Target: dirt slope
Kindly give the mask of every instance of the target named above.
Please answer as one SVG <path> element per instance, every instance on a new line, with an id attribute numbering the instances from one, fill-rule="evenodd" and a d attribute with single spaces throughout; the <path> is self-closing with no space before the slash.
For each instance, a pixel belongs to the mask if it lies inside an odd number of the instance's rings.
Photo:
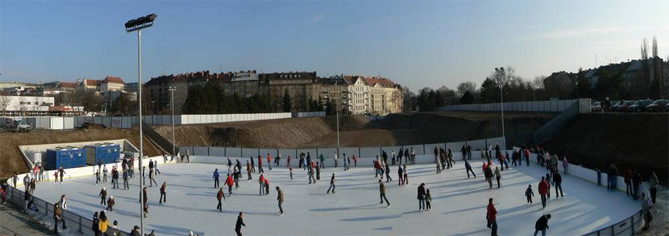
<path id="1" fill-rule="evenodd" d="M 418 144 L 479 139 L 501 135 L 500 115 L 491 113 L 414 113 L 410 114 L 393 114 L 380 121 L 370 122 L 365 116 L 340 116 L 340 146 L 351 146 L 356 147 Z M 334 147 L 337 142 L 335 117 L 303 118 L 200 125 L 188 125 L 176 127 L 177 144 L 187 146 L 234 146 L 268 148 L 321 147 Z M 554 114 L 534 114 L 510 113 L 505 115 L 505 121 L 506 133 L 510 143 L 519 145 L 529 139 L 531 132 L 551 118 Z M 170 141 L 172 136 L 172 126 L 158 126 L 153 128 Z"/>
<path id="2" fill-rule="evenodd" d="M 27 133 L 0 132 L 0 161 L 2 165 L 0 169 L 0 179 L 4 179 L 12 176 L 14 172 L 27 172 L 28 168 L 25 163 L 18 149 L 19 145 L 45 144 L 52 143 L 80 142 L 87 141 L 118 139 L 127 139 L 136 146 L 139 147 L 139 138 L 138 129 L 99 129 L 66 131 L 42 131 L 38 130 Z M 144 137 L 144 149 L 145 155 L 158 155 L 160 154 L 154 146 Z"/>
<path id="3" fill-rule="evenodd" d="M 667 172 L 669 165 L 669 116 L 665 114 L 582 114 L 570 123 L 550 141 L 542 145 L 550 150 L 554 150 L 560 155 L 567 155 L 570 161 L 587 167 L 603 169 L 610 163 L 616 163 L 621 172 L 629 168 L 638 168 L 645 176 L 652 170 L 656 171 L 660 179 L 665 183 L 668 177 Z"/>

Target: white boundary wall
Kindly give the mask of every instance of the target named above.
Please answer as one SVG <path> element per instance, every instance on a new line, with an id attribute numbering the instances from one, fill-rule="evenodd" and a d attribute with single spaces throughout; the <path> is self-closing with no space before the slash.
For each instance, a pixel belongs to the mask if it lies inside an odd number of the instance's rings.
<path id="1" fill-rule="evenodd" d="M 538 101 L 508 102 L 504 102 L 504 111 L 531 112 L 561 112 L 567 109 L 573 103 L 579 102 L 580 113 L 589 113 L 591 110 L 591 98 L 582 98 L 580 99 L 560 100 Z M 488 103 L 486 104 L 477 104 L 455 105 L 448 106 L 437 108 L 441 111 L 471 111 L 494 112 L 499 112 L 501 108 L 500 103 Z"/>

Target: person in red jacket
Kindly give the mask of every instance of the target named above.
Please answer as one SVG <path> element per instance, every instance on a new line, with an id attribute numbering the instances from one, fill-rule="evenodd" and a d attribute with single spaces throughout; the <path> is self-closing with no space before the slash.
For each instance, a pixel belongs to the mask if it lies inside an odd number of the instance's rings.
<path id="1" fill-rule="evenodd" d="M 262 167 L 262 158 L 259 154 L 257 158 L 258 162 L 258 173 L 264 173 L 264 171 Z"/>
<path id="2" fill-rule="evenodd" d="M 634 193 L 633 192 L 632 184 L 633 172 L 628 168 L 624 176 L 624 181 L 626 185 L 626 190 L 627 196 L 629 196 Z"/>
<path id="3" fill-rule="evenodd" d="M 228 185 L 229 194 L 231 197 L 232 192 L 232 188 L 234 184 L 234 181 L 231 175 L 229 174 L 227 174 L 227 179 L 226 177 L 225 185 Z"/>
<path id="4" fill-rule="evenodd" d="M 260 185 L 259 191 L 259 195 L 263 195 L 263 192 L 265 188 L 264 187 L 265 179 L 262 173 L 259 178 L 259 187 Z"/>
<path id="5" fill-rule="evenodd" d="M 219 190 L 217 194 L 217 198 L 218 202 L 217 209 L 222 212 L 222 206 L 221 199 L 225 200 L 225 198 L 224 193 L 222 188 L 219 188 Z"/>
<path id="6" fill-rule="evenodd" d="M 493 198 L 489 198 L 489 203 L 487 207 L 487 223 L 488 221 L 487 227 L 492 229 L 491 236 L 497 236 L 497 229 L 496 216 L 497 212 L 495 207 L 494 206 L 493 202 Z"/>
<path id="7" fill-rule="evenodd" d="M 272 170 L 271 163 L 270 165 L 271 161 L 271 156 L 268 152 L 267 157 L 267 161 L 269 170 Z"/>
<path id="8" fill-rule="evenodd" d="M 270 187 L 269 182 L 267 178 L 265 178 L 264 181 L 265 191 L 265 195 L 269 195 L 270 191 L 269 190 Z"/>
<path id="9" fill-rule="evenodd" d="M 538 186 L 538 191 L 541 197 L 542 205 L 544 209 L 546 205 L 546 195 L 549 189 L 548 184 L 545 180 L 545 177 L 542 176 L 542 178 Z"/>

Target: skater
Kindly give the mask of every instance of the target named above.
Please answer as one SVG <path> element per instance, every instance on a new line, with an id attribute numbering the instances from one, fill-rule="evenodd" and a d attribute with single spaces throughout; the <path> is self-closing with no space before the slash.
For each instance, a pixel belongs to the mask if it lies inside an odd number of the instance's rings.
<path id="1" fill-rule="evenodd" d="M 531 204 L 533 203 L 532 201 L 532 197 L 534 197 L 534 194 L 530 184 L 529 186 L 528 184 L 528 187 L 525 192 L 525 195 L 527 199 L 527 203 Z"/>
<path id="2" fill-rule="evenodd" d="M 118 184 L 119 186 L 118 178 L 119 180 L 119 173 L 116 167 L 115 166 L 112 170 L 112 177 L 113 187 L 114 189 L 118 189 L 119 188 Z"/>
<path id="3" fill-rule="evenodd" d="M 279 152 L 275 158 L 276 166 L 278 167 L 280 165 L 281 153 Z"/>
<path id="4" fill-rule="evenodd" d="M 408 181 L 408 167 L 407 169 L 406 164 L 404 164 L 404 167 L 403 172 L 404 170 L 403 176 L 404 180 L 403 181 L 403 185 L 410 183 Z"/>
<path id="5" fill-rule="evenodd" d="M 551 179 L 551 177 L 549 173 L 547 173 L 545 179 L 545 180 L 547 184 L 547 188 L 548 186 L 547 192 L 546 194 L 548 199 L 550 199 L 550 188 L 553 183 Z"/>
<path id="6" fill-rule="evenodd" d="M 641 183 L 641 177 L 640 173 L 636 168 L 634 171 L 634 175 L 632 179 L 633 189 L 633 198 L 634 200 L 638 200 L 639 198 L 639 187 Z"/>
<path id="7" fill-rule="evenodd" d="M 247 159 L 247 173 L 248 177 L 247 180 L 251 180 L 252 178 L 251 174 L 252 172 L 252 167 L 249 161 Z"/>
<path id="8" fill-rule="evenodd" d="M 65 194 L 64 193 L 61 197 L 60 201 L 58 202 L 60 210 L 67 210 L 67 198 Z M 63 229 L 67 229 L 66 224 L 64 217 L 62 219 L 63 225 Z"/>
<path id="9" fill-rule="evenodd" d="M 143 217 L 146 218 L 147 218 L 148 210 L 148 198 L 147 189 L 146 185 L 143 189 L 142 193 L 143 195 L 143 210 L 144 212 Z"/>
<path id="10" fill-rule="evenodd" d="M 549 229 L 548 222 L 548 220 L 551 218 L 551 214 L 547 214 L 542 216 L 536 221 L 535 225 L 535 229 L 534 236 L 538 235 L 536 234 L 541 231 L 542 235 L 543 236 L 547 235 L 546 234 L 546 230 Z"/>
<path id="11" fill-rule="evenodd" d="M 316 178 L 314 177 L 315 175 L 315 171 L 312 164 L 310 163 L 308 166 L 308 174 L 309 184 L 315 184 L 316 182 Z"/>
<path id="12" fill-rule="evenodd" d="M 546 182 L 544 177 L 542 175 L 542 178 L 538 186 L 538 191 L 541 197 L 542 205 L 544 209 L 546 206 L 546 197 L 547 193 L 549 190 L 548 183 Z"/>
<path id="13" fill-rule="evenodd" d="M 655 172 L 653 171 L 649 179 L 650 194 L 651 200 L 653 204 L 656 202 L 657 186 L 659 182 L 659 180 Z"/>
<path id="14" fill-rule="evenodd" d="M 460 152 L 461 150 L 463 160 L 466 160 L 467 158 L 467 147 L 464 145 L 463 144 L 461 148 Z"/>
<path id="15" fill-rule="evenodd" d="M 489 184 L 489 189 L 493 188 L 492 187 L 492 181 L 493 173 L 491 168 L 491 164 L 485 164 L 484 173 L 486 180 Z"/>
<path id="16" fill-rule="evenodd" d="M 159 204 L 162 204 L 162 202 L 166 202 L 166 189 L 167 183 L 168 182 L 164 181 L 160 189 L 160 197 Z"/>
<path id="17" fill-rule="evenodd" d="M 429 211 L 431 210 L 431 204 L 432 198 L 430 192 L 429 188 L 428 190 L 427 188 L 426 193 L 425 199 L 426 203 L 426 210 Z"/>
<path id="18" fill-rule="evenodd" d="M 227 164 L 228 172 L 229 173 L 232 166 L 232 162 L 230 158 L 228 156 L 227 160 Z"/>
<path id="19" fill-rule="evenodd" d="M 243 220 L 243 212 L 239 212 L 239 215 L 236 222 L 235 231 L 237 235 L 238 236 L 242 236 L 242 231 L 241 233 L 242 226 L 246 227 Z"/>
<path id="20" fill-rule="evenodd" d="M 259 154 L 257 158 L 258 162 L 258 173 L 264 173 L 264 171 L 262 167 L 262 158 Z"/>
<path id="21" fill-rule="evenodd" d="M 54 233 L 58 234 L 58 223 L 61 222 L 62 222 L 63 226 L 63 230 L 67 229 L 66 228 L 65 222 L 62 216 L 62 211 L 58 203 L 55 203 L 54 206 L 54 216 L 53 214 L 54 222 Z"/>
<path id="22" fill-rule="evenodd" d="M 645 223 L 642 229 L 644 230 L 648 230 L 649 228 L 649 224 L 652 220 L 652 215 L 650 211 L 651 203 L 650 205 L 648 200 L 649 200 L 645 194 L 646 193 L 642 193 L 641 196 L 641 203 L 643 218 Z"/>
<path id="23" fill-rule="evenodd" d="M 214 188 L 216 188 L 220 187 L 219 180 L 220 174 L 218 173 L 218 169 L 215 169 L 214 174 L 213 172 L 214 183 L 215 181 L 214 186 L 215 184 Z M 249 174 L 250 176 L 250 173 Z M 250 180 L 250 177 L 249 178 Z"/>
<path id="24" fill-rule="evenodd" d="M 100 169 L 97 169 L 96 173 L 95 171 L 96 183 L 95 182 L 96 186 L 100 181 L 101 183 L 100 173 Z"/>
<path id="25" fill-rule="evenodd" d="M 626 186 L 626 192 L 627 196 L 629 196 L 633 194 L 632 181 L 633 176 L 633 172 L 628 168 L 624 175 L 624 182 Z"/>
<path id="26" fill-rule="evenodd" d="M 106 210 L 113 211 L 113 207 L 115 203 L 113 196 L 110 196 L 107 202 L 107 206 Z"/>
<path id="27" fill-rule="evenodd" d="M 404 173 L 403 169 L 401 165 L 399 165 L 398 168 L 398 185 L 403 185 L 403 173 Z"/>
<path id="28" fill-rule="evenodd" d="M 556 193 L 555 192 L 556 198 L 562 196 L 560 197 L 564 197 L 563 194 L 561 185 L 562 179 L 561 174 L 560 176 L 559 172 L 554 172 L 553 175 L 553 181 Z M 560 193 L 560 195 L 558 195 L 558 194 L 558 189 Z"/>
<path id="29" fill-rule="evenodd" d="M 424 185 L 426 184 L 422 183 L 421 183 L 418 188 L 418 194 L 417 198 L 419 202 L 419 211 L 424 211 L 425 209 L 425 196 L 426 194 Z"/>
<path id="30" fill-rule="evenodd" d="M 279 214 L 282 215 L 284 214 L 284 212 L 282 208 L 282 204 L 284 200 L 284 196 L 282 190 L 278 187 L 280 186 L 276 186 L 277 194 L 278 194 L 277 198 L 278 206 L 280 211 Z"/>
<path id="31" fill-rule="evenodd" d="M 334 167 L 338 167 L 338 154 L 335 150 L 334 155 L 334 157 L 333 158 L 335 163 Z"/>
<path id="32" fill-rule="evenodd" d="M 292 167 L 289 167 L 289 170 L 291 182 L 293 179 L 293 174 L 292 169 L 293 171 Z"/>
<path id="33" fill-rule="evenodd" d="M 286 160 L 286 167 L 290 167 L 290 163 L 291 159 L 292 159 L 290 155 L 289 155 Z"/>
<path id="34" fill-rule="evenodd" d="M 219 190 L 217 194 L 217 196 L 218 204 L 216 209 L 218 209 L 221 213 L 222 211 L 222 206 L 221 199 L 225 200 L 224 191 L 223 193 L 223 188 L 219 188 Z"/>
<path id="35" fill-rule="evenodd" d="M 401 146 L 398 153 L 398 165 L 402 165 L 403 149 Z"/>
<path id="36" fill-rule="evenodd" d="M 500 185 L 501 173 L 499 167 L 496 167 L 495 172 L 496 179 L 498 187 L 498 190 L 501 186 Z"/>
<path id="37" fill-rule="evenodd" d="M 388 208 L 391 206 L 386 196 L 385 187 L 382 180 L 378 180 L 380 193 L 380 203 L 378 204 L 383 204 L 384 199 L 386 203 Z"/>
<path id="38" fill-rule="evenodd" d="M 107 183 L 107 178 L 108 170 L 105 164 L 103 167 L 103 183 Z"/>
<path id="39" fill-rule="evenodd" d="M 475 179 L 476 177 L 476 176 L 472 169 L 471 165 L 470 164 L 467 160 L 464 160 L 465 162 L 466 171 L 469 179 L 470 175 L 468 174 L 471 172 Z"/>
<path id="40" fill-rule="evenodd" d="M 526 164 L 526 166 L 529 166 L 530 162 L 529 161 L 530 156 L 530 152 L 529 148 L 526 147 L 524 151 L 525 158 Z"/>
<path id="41" fill-rule="evenodd" d="M 318 158 L 319 158 L 320 163 L 321 167 L 319 167 L 323 169 L 325 168 L 324 161 L 325 161 L 324 158 L 323 154 L 321 153 Z"/>
<path id="42" fill-rule="evenodd" d="M 331 189 L 333 194 L 335 193 L 335 187 L 336 189 L 335 182 L 335 173 L 332 173 L 331 181 L 330 182 L 330 186 L 328 190 L 327 189 L 327 194 L 331 193 L 330 192 Z"/>
<path id="43" fill-rule="evenodd" d="M 316 164 L 316 180 L 320 180 L 320 172 L 321 168 L 318 162 Z"/>
<path id="44" fill-rule="evenodd" d="M 492 229 L 491 234 L 491 236 L 497 236 L 497 229 L 496 216 L 497 212 L 495 207 L 494 206 L 493 202 L 493 198 L 489 198 L 489 203 L 487 207 L 487 218 L 488 224 L 487 222 L 487 227 Z"/>
<path id="45" fill-rule="evenodd" d="M 385 166 L 386 183 L 387 182 L 393 181 L 392 180 L 392 178 L 390 176 L 390 168 L 388 163 L 386 161 Z"/>
<path id="46" fill-rule="evenodd" d="M 58 172 L 60 176 L 60 182 L 62 185 L 64 175 L 65 173 L 64 169 L 61 167 L 60 167 Z"/>
<path id="47" fill-rule="evenodd" d="M 268 152 L 267 157 L 267 165 L 270 171 L 272 170 L 271 163 L 271 156 Z"/>
<path id="48" fill-rule="evenodd" d="M 124 184 L 123 182 L 124 190 L 129 190 L 128 176 L 128 172 L 129 171 L 125 170 L 123 172 L 123 176 Z"/>
<path id="49" fill-rule="evenodd" d="M 100 204 L 102 205 L 106 205 L 106 196 L 107 194 L 106 187 L 103 187 L 99 194 L 99 196 L 101 199 L 101 200 Z"/>
<path id="50" fill-rule="evenodd" d="M 347 171 L 349 168 L 347 162 L 348 164 L 347 158 L 345 154 L 346 153 L 343 153 L 343 157 L 344 171 Z"/>
<path id="51" fill-rule="evenodd" d="M 91 228 L 94 233 L 95 236 L 99 236 L 100 235 L 99 228 L 99 224 L 98 211 L 94 212 L 94 213 L 92 221 L 93 221 Z"/>
<path id="52" fill-rule="evenodd" d="M 262 197 L 264 190 L 264 178 L 263 174 L 260 174 L 259 181 L 259 195 L 261 195 Z"/>
<path id="53" fill-rule="evenodd" d="M 568 167 L 569 167 L 566 155 L 564 158 L 563 156 L 563 161 L 562 163 L 565 176 L 566 175 L 568 174 Z"/>
<path id="54" fill-rule="evenodd" d="M 154 162 L 154 170 L 156 175 L 158 174 L 162 174 L 161 173 L 158 168 L 158 164 L 157 160 L 152 161 Z"/>
<path id="55" fill-rule="evenodd" d="M 232 188 L 234 184 L 234 182 L 232 176 L 229 174 L 227 174 L 226 180 L 224 184 L 225 185 L 229 186 L 228 187 L 229 192 L 229 196 L 233 195 L 232 194 Z"/>
<path id="56" fill-rule="evenodd" d="M 264 181 L 265 191 L 265 195 L 269 195 L 270 193 L 270 186 L 268 178 L 265 178 Z"/>
<path id="57" fill-rule="evenodd" d="M 255 166 L 254 159 L 252 157 L 248 157 L 250 158 L 251 168 L 252 172 L 255 173 Z"/>
<path id="58" fill-rule="evenodd" d="M 239 187 L 239 179 L 241 176 L 241 172 L 237 170 L 236 169 L 233 173 L 233 178 L 235 186 L 235 189 L 238 189 Z"/>
<path id="59" fill-rule="evenodd" d="M 150 183 L 150 187 L 152 187 L 155 182 L 155 184 L 157 187 L 158 185 L 154 177 L 155 174 L 154 171 L 150 170 L 149 175 Z"/>

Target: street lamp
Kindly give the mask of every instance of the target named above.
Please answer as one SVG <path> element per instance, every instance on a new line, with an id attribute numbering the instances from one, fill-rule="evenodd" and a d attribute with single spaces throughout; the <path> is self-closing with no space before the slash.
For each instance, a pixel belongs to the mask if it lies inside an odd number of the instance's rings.
<path id="1" fill-rule="evenodd" d="M 340 143 L 339 124 L 339 105 L 337 101 L 335 101 L 336 114 L 337 136 L 337 157 L 341 156 L 340 155 Z M 335 81 L 335 89 L 338 89 L 338 81 Z M 339 92 L 340 96 L 339 101 L 341 101 L 341 91 Z M 344 161 L 346 161 L 345 159 Z"/>
<path id="2" fill-rule="evenodd" d="M 502 135 L 504 142 L 505 149 L 506 147 L 505 131 L 504 124 L 504 114 L 503 93 L 503 87 L 505 84 L 506 80 L 505 76 L 505 71 L 503 67 L 498 67 L 500 68 L 494 68 L 497 73 L 496 78 L 498 83 L 500 87 L 500 106 L 501 110 L 502 128 Z"/>
<path id="3" fill-rule="evenodd" d="M 141 172 L 143 153 L 143 136 L 142 125 L 143 121 L 142 116 L 142 90 L 141 67 L 141 29 L 147 28 L 152 26 L 157 16 L 156 14 L 149 14 L 149 15 L 130 20 L 125 23 L 125 26 L 127 33 L 137 31 L 138 39 L 138 94 L 139 100 L 138 104 L 139 118 L 139 141 L 140 145 L 139 166 L 140 172 Z M 139 184 L 140 198 L 140 231 L 141 235 L 144 235 L 144 217 L 143 208 L 145 204 L 144 199 L 142 195 L 143 185 L 143 176 L 139 178 L 140 186 Z"/>
<path id="4" fill-rule="evenodd" d="M 169 90 L 171 94 L 171 98 L 170 102 L 172 114 L 172 143 L 173 149 L 172 156 L 176 155 L 176 151 L 175 132 L 174 111 L 174 91 L 176 91 L 176 86 L 171 86 L 167 89 Z"/>

